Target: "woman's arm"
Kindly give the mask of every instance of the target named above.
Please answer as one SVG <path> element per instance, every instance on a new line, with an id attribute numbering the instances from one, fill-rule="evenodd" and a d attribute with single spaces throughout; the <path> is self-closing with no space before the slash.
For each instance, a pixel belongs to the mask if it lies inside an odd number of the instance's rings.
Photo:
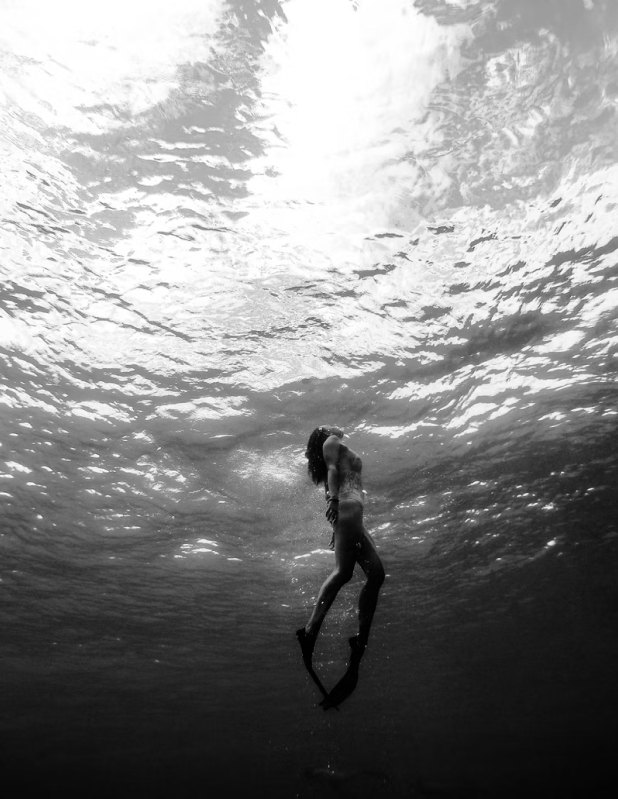
<path id="1" fill-rule="evenodd" d="M 327 468 L 327 478 L 326 482 L 330 498 L 337 499 L 339 491 L 338 469 L 339 461 L 339 451 L 341 446 L 340 441 L 336 436 L 330 436 L 325 442 L 323 446 L 323 452 L 324 458 Z"/>
<path id="2" fill-rule="evenodd" d="M 339 488 L 338 469 L 340 444 L 340 440 L 335 436 L 330 436 L 325 442 L 323 446 L 323 453 L 327 468 L 327 481 L 326 479 L 328 504 L 326 515 L 328 521 L 334 524 L 336 522 L 338 514 L 338 498 Z"/>

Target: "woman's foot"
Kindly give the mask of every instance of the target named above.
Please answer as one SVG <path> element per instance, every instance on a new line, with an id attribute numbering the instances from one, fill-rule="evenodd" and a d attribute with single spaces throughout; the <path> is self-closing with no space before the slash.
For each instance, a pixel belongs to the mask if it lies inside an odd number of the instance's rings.
<path id="1" fill-rule="evenodd" d="M 311 634 L 307 633 L 304 627 L 296 631 L 296 635 L 299 641 L 301 648 L 303 660 L 306 665 L 310 667 L 312 664 L 312 656 L 318 634 Z"/>

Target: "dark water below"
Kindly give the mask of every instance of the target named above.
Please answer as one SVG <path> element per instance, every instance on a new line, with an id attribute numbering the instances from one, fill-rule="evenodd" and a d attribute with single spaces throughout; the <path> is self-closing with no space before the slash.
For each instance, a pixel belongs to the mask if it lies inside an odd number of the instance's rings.
<path id="1" fill-rule="evenodd" d="M 444 797 L 601 797 L 613 794 L 617 700 L 618 250 L 617 68 L 618 5 L 611 0 L 236 0 L 81 3 L 24 1 L 0 7 L 0 478 L 1 758 L 5 784 L 87 796 Z M 388 573 L 356 690 L 338 711 L 322 712 L 294 639 L 332 563 L 321 495 L 308 481 L 303 454 L 309 431 L 322 422 L 340 424 L 364 462 L 367 519 Z M 347 639 L 355 630 L 358 575 L 333 605 L 316 650 L 315 667 L 329 689 L 345 671 Z"/>

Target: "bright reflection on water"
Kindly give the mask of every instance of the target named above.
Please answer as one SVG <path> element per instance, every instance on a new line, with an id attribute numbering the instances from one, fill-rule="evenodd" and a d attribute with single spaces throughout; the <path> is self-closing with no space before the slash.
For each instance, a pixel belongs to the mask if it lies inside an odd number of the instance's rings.
<path id="1" fill-rule="evenodd" d="M 10 757 L 46 782 L 81 764 L 95 774 L 127 773 L 178 794 L 197 776 L 223 786 L 221 796 L 259 788 L 273 796 L 410 795 L 473 789 L 483 796 L 552 795 L 556 762 L 568 785 L 591 797 L 601 781 L 615 689 L 616 450 L 618 317 L 617 5 L 611 0 L 196 0 L 90 3 L 7 0 L 0 8 L 0 364 L 0 442 L 2 667 L 10 690 L 5 714 L 13 742 Z M 292 638 L 332 563 L 321 495 L 307 481 L 303 452 L 311 428 L 328 421 L 341 424 L 366 465 L 367 519 L 389 573 L 357 691 L 338 714 L 318 712 Z M 332 608 L 316 658 L 329 686 L 342 672 L 346 636 L 355 628 L 356 580 Z"/>

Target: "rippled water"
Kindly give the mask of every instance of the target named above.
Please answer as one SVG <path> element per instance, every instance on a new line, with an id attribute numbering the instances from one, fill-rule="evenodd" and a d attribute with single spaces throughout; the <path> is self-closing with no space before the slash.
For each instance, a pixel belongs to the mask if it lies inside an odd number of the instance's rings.
<path id="1" fill-rule="evenodd" d="M 1 592 L 4 769 L 40 786 L 130 794 L 297 797 L 443 796 L 604 796 L 616 726 L 616 538 L 618 311 L 617 4 L 610 0 L 194 0 L 85 3 L 5 0 L 0 9 L 0 363 Z M 332 564 L 321 498 L 307 478 L 303 451 L 310 429 L 326 421 L 340 423 L 364 461 L 368 519 L 388 574 L 357 690 L 336 714 L 315 708 L 319 695 L 303 670 L 294 635 Z M 315 664 L 329 688 L 343 672 L 359 581 L 343 590 L 325 625 Z"/>

